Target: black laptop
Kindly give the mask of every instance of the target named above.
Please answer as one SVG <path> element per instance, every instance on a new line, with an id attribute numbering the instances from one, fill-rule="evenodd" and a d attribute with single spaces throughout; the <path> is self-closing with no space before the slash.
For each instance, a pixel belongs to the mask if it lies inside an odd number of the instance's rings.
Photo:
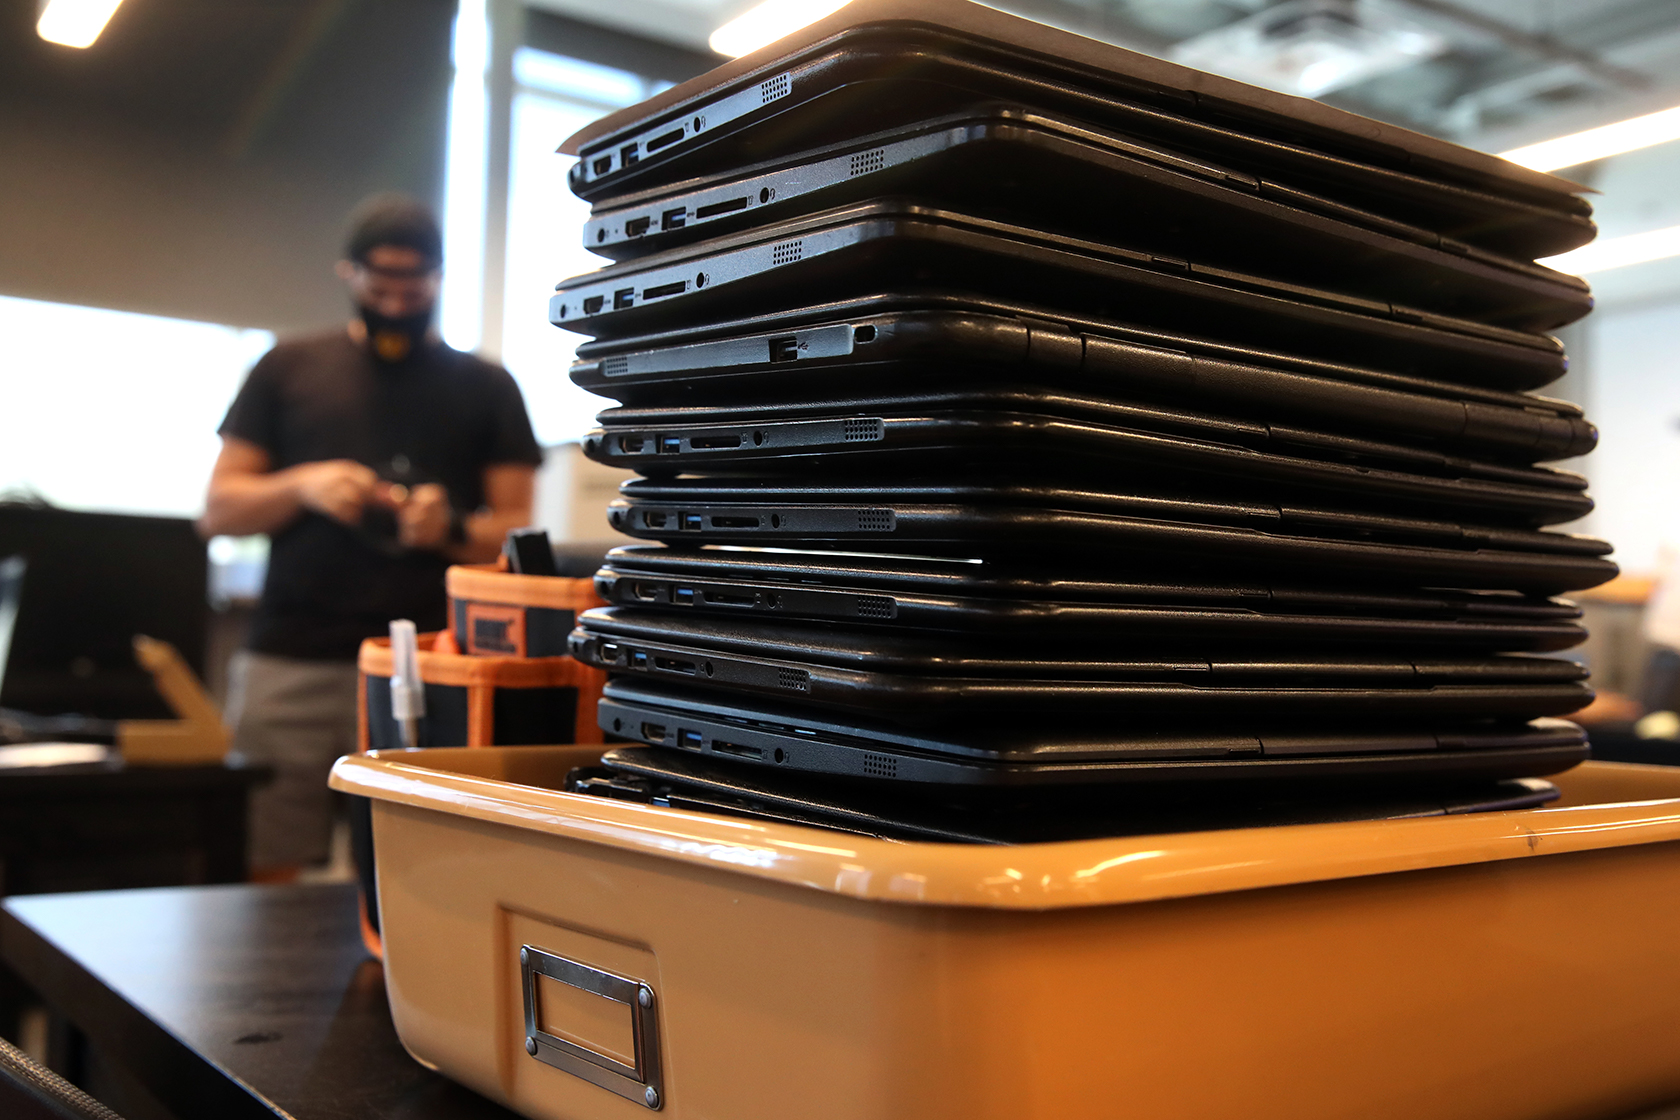
<path id="1" fill-rule="evenodd" d="M 991 718 L 910 726 L 771 700 L 610 678 L 597 713 L 602 731 L 618 737 L 762 767 L 891 782 L 1000 788 L 1091 783 L 1346 779 L 1398 781 L 1404 778 L 1472 780 L 1541 776 L 1562 771 L 1589 757 L 1582 729 L 1563 720 L 1503 721 L 1411 721 L 1390 717 L 1335 723 L 1291 723 L 1246 713 L 1224 722 L 1206 718 L 1163 726 L 1120 708 L 1091 718 Z"/>
<path id="2" fill-rule="evenodd" d="M 613 200 L 584 226 L 584 246 L 615 259 L 625 259 L 881 196 L 900 196 L 943 209 L 1006 220 L 1028 213 L 1044 229 L 1370 298 L 1393 299 L 1464 318 L 1501 322 L 1588 299 L 1587 283 L 1534 263 L 1460 245 L 1443 247 L 1441 237 L 1299 191 L 1286 191 L 1208 162 L 1091 130 L 1072 121 L 1007 105 L 943 117 L 758 166 Z"/>
<path id="3" fill-rule="evenodd" d="M 1502 528 L 1258 500 L 1196 496 L 1172 491 L 1106 491 L 1053 485 L 915 482 L 829 483 L 720 477 L 627 481 L 607 511 L 610 525 L 629 535 L 662 542 L 793 546 L 920 555 L 1005 556 L 1051 549 L 1081 549 L 1095 563 L 1158 566 L 1188 560 L 1238 573 L 1245 568 L 1313 574 L 1330 580 L 1438 587 L 1514 589 L 1543 595 L 1595 586 L 1617 574 L 1608 543 L 1590 537 L 1547 531 Z"/>
<path id="4" fill-rule="evenodd" d="M 1542 806 L 1560 797 L 1556 786 L 1540 777 L 1424 786 L 1397 781 L 1392 789 L 1345 785 L 1332 792 L 1302 784 L 1205 783 L 1175 788 L 1152 787 L 1130 794 L 1124 787 L 1078 788 L 1047 797 L 1028 791 L 1011 796 L 977 795 L 963 787 L 906 789 L 890 782 L 844 783 L 810 774 L 742 765 L 736 760 L 656 747 L 634 746 L 607 750 L 598 766 L 575 769 L 565 780 L 568 792 L 645 804 L 819 828 L 888 840 L 988 844 L 1019 844 L 1198 831 L 1516 811 Z"/>
<path id="5" fill-rule="evenodd" d="M 1372 355 L 1384 369 L 1300 356 L 1300 339 L 1281 341 L 1282 349 L 1262 350 L 1246 340 L 1214 341 L 1198 330 L 1178 334 L 1082 317 L 1044 306 L 926 292 L 915 297 L 885 295 L 582 344 L 570 376 L 591 392 L 641 406 L 791 398 L 836 399 L 863 395 L 1047 388 L 1123 401 L 1164 400 L 1281 423 L 1296 420 L 1394 440 L 1458 448 L 1479 456 L 1526 462 L 1584 454 L 1596 444 L 1597 433 L 1575 404 L 1485 386 L 1541 385 L 1564 372 L 1563 352 L 1554 340 L 1524 335 L 1525 343 L 1467 357 L 1447 350 L 1420 358 L 1414 368 L 1435 375 L 1454 367 L 1476 386 L 1394 372 L 1393 354 Z"/>
<path id="6" fill-rule="evenodd" d="M 614 549 L 594 577 L 596 590 L 610 605 L 690 612 L 701 618 L 743 618 L 848 623 L 893 632 L 931 630 L 995 636 L 1008 643 L 1047 637 L 1089 645 L 1123 639 L 1208 641 L 1243 648 L 1348 647 L 1475 650 L 1511 652 L 1565 650 L 1585 639 L 1579 608 L 1570 603 L 1497 592 L 1395 591 L 1191 579 L 1183 569 L 1165 578 L 1126 578 L 1112 570 L 1080 574 L 1090 561 L 1076 553 L 1048 552 L 1025 564 L 731 547 L 694 549 L 636 546 Z"/>
<path id="7" fill-rule="evenodd" d="M 1320 494 L 1325 501 L 1532 526 L 1574 521 L 1594 508 L 1582 476 L 1567 472 L 1476 461 L 1425 449 L 1152 405 L 1131 405 L 1063 393 L 1019 392 L 920 394 L 852 400 L 763 401 L 736 407 L 611 408 L 598 416 L 601 427 L 585 435 L 582 448 L 591 459 L 651 476 L 738 471 L 838 478 L 896 478 L 938 472 L 951 477 L 1026 477 L 1052 469 L 1061 477 L 1122 489 L 1154 481 L 1198 479 L 1233 496 L 1254 485 Z"/>
<path id="8" fill-rule="evenodd" d="M 1277 181 L 1510 256 L 1533 257 L 1569 249 L 1591 238 L 1590 211 L 1574 184 L 1390 125 L 1177 66 L 965 2 L 858 2 L 769 46 L 586 127 L 563 147 L 581 157 L 571 176 L 572 191 L 593 202 L 1001 99 L 1069 114 L 1100 128 L 1213 160 L 1260 179 Z"/>
<path id="9" fill-rule="evenodd" d="M 1232 651 L 1216 641 L 1136 640 L 1118 633 L 1101 645 L 1069 642 L 1051 634 L 1010 636 L 894 633 L 879 629 L 757 620 L 702 618 L 687 613 L 607 607 L 583 613 L 569 643 L 569 653 L 584 664 L 643 679 L 780 698 L 899 721 L 924 723 L 998 712 L 1176 714 L 1207 718 L 1214 714 L 1466 719 L 1562 715 L 1579 709 L 1592 700 L 1582 665 L 1565 659 L 1520 655 Z"/>

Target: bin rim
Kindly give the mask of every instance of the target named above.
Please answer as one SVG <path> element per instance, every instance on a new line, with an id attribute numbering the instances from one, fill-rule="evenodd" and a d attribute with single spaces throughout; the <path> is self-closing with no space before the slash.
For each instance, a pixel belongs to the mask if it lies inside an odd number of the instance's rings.
<path id="1" fill-rule="evenodd" d="M 1153 901 L 1680 840 L 1680 796 L 1581 805 L 1395 820 L 1293 825 L 1006 846 L 888 841 L 813 828 L 622 802 L 450 771 L 460 755 L 486 755 L 469 747 L 379 751 L 340 758 L 331 772 L 331 788 L 381 801 L 870 901 L 1015 910 L 1044 910 Z M 1641 777 L 1671 793 L 1680 774 L 1653 775 L 1669 768 L 1588 761 L 1580 769 L 1596 778 L 1623 778 L 1636 787 Z M 576 752 L 576 747 L 512 747 L 511 752 Z"/>

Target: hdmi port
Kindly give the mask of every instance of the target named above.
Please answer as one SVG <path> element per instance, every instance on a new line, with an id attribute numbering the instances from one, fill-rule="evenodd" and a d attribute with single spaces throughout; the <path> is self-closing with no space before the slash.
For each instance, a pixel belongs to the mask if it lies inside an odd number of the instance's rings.
<path id="1" fill-rule="evenodd" d="M 711 743 L 711 748 L 714 753 L 753 759 L 762 759 L 763 752 L 762 748 L 736 744 L 714 738 Z"/>
<path id="2" fill-rule="evenodd" d="M 624 232 L 627 237 L 637 237 L 645 234 L 651 223 L 651 218 L 645 216 L 625 221 Z"/>
<path id="3" fill-rule="evenodd" d="M 604 296 L 595 296 L 586 298 L 583 302 L 583 308 L 586 315 L 593 315 L 601 311 L 604 304 Z"/>
<path id="4" fill-rule="evenodd" d="M 662 742 L 666 739 L 667 730 L 665 726 L 656 723 L 644 722 L 641 726 L 641 736 L 646 739 Z"/>
<path id="5" fill-rule="evenodd" d="M 690 447 L 696 450 L 727 449 L 738 448 L 741 444 L 742 440 L 739 435 L 715 435 L 713 436 L 695 436 L 690 438 L 689 443 Z"/>
<path id="6" fill-rule="evenodd" d="M 694 662 L 670 658 L 654 656 L 654 667 L 659 670 L 692 675 L 696 674 L 696 666 Z"/>

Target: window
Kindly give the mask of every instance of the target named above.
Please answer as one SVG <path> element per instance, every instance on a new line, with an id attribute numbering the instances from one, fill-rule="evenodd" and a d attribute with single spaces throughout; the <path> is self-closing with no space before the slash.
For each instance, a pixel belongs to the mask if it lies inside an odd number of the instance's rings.
<path id="1" fill-rule="evenodd" d="M 37 497 L 67 508 L 196 517 L 220 443 L 215 431 L 249 367 L 274 343 L 270 332 L 140 314 L 0 296 L 0 338 L 5 338 L 6 358 L 0 365 L 0 400 L 5 401 L 6 435 L 0 442 L 0 493 L 13 498 Z"/>
<path id="2" fill-rule="evenodd" d="M 552 327 L 547 320 L 547 301 L 559 279 L 601 267 L 606 261 L 583 248 L 580 234 L 590 206 L 570 193 L 566 175 L 574 160 L 555 151 L 570 134 L 608 112 L 642 100 L 665 87 L 628 72 L 522 47 L 513 58 L 517 87 L 512 106 L 502 358 L 525 395 L 539 441 L 549 446 L 577 438 L 592 425 L 595 412 L 613 403 L 575 387 L 566 375 L 574 350 L 583 337 Z"/>

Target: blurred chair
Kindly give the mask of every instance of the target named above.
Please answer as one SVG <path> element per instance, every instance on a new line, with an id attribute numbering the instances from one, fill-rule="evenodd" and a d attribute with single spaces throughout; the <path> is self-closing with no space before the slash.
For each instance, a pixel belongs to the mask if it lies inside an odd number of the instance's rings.
<path id="1" fill-rule="evenodd" d="M 120 1116 L 63 1078 L 35 1062 L 22 1051 L 0 1038 L 0 1115 L 10 1120 L 123 1120 Z"/>

